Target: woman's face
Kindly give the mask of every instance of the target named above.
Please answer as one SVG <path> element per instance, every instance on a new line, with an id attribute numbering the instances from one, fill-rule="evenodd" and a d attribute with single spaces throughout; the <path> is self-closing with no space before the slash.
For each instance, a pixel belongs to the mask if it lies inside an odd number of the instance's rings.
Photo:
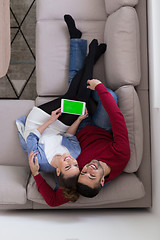
<path id="1" fill-rule="evenodd" d="M 59 160 L 59 168 L 60 172 L 64 174 L 66 177 L 70 177 L 76 175 L 78 175 L 80 172 L 77 160 L 72 157 L 69 153 L 65 153 L 62 155 L 61 156 Z"/>

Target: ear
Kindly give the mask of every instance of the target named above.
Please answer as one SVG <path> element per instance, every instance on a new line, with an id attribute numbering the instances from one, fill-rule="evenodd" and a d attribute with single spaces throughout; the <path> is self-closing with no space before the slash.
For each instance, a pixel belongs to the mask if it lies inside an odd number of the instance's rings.
<path id="1" fill-rule="evenodd" d="M 60 171 L 59 168 L 56 168 L 56 173 L 58 177 L 60 175 Z"/>
<path id="2" fill-rule="evenodd" d="M 105 182 L 104 176 L 103 176 L 100 183 L 102 187 L 104 186 L 104 182 Z"/>

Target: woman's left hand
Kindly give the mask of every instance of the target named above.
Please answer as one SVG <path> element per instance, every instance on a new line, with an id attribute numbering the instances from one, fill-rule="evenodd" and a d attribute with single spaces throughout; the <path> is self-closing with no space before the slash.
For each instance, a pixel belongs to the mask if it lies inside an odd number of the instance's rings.
<path id="1" fill-rule="evenodd" d="M 85 114 L 83 115 L 81 115 L 77 118 L 81 121 L 88 117 L 88 112 L 86 107 L 85 109 Z"/>

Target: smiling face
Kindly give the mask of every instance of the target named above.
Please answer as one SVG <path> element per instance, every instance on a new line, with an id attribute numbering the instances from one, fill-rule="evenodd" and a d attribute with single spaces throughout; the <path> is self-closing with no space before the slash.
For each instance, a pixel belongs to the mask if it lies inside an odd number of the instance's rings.
<path id="1" fill-rule="evenodd" d="M 62 155 L 61 156 L 59 160 L 59 165 L 57 169 L 56 168 L 57 174 L 57 176 L 59 176 L 61 172 L 65 177 L 71 177 L 75 175 L 78 175 L 80 172 L 77 160 L 72 157 L 69 153 L 65 153 Z"/>
<path id="2" fill-rule="evenodd" d="M 93 188 L 99 183 L 100 183 L 102 187 L 104 184 L 104 170 L 99 161 L 97 160 L 92 160 L 92 161 L 84 166 L 79 176 L 78 181 L 78 182 L 86 185 L 92 188 Z"/>

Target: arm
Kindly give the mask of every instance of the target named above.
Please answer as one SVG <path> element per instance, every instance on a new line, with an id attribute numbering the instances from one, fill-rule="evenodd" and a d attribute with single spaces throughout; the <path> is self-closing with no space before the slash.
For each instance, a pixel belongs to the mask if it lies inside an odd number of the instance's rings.
<path id="1" fill-rule="evenodd" d="M 88 117 L 88 113 L 86 108 L 85 113 L 84 115 L 80 115 L 76 120 L 68 129 L 66 132 L 67 133 L 74 135 L 75 135 L 79 125 L 83 119 L 87 118 Z"/>
<path id="2" fill-rule="evenodd" d="M 92 79 L 94 80 L 88 80 L 88 84 L 89 84 L 87 87 L 93 90 L 95 90 L 97 91 L 103 105 L 109 116 L 111 123 L 113 133 L 114 141 L 112 147 L 117 151 L 115 152 L 120 152 L 128 158 L 129 158 L 130 152 L 129 141 L 128 137 L 128 133 L 124 117 L 116 103 L 111 95 L 102 83 L 98 80 Z"/>
<path id="3" fill-rule="evenodd" d="M 29 156 L 29 165 L 33 176 L 36 182 L 37 186 L 37 188 L 40 193 L 43 197 L 47 204 L 52 207 L 58 206 L 68 202 L 69 200 L 65 198 L 61 189 L 59 189 L 56 191 L 53 190 L 46 182 L 43 178 L 38 171 L 39 170 L 39 166 L 37 156 L 36 158 L 37 153 L 35 152 L 31 152 Z M 35 157 L 35 161 L 34 163 L 34 159 Z"/>
<path id="4" fill-rule="evenodd" d="M 61 112 L 60 113 L 60 108 L 58 109 L 54 111 L 53 110 L 50 118 L 50 119 L 43 124 L 37 129 L 36 129 L 32 132 L 31 132 L 27 138 L 27 151 L 29 155 L 31 152 L 32 151 L 36 151 L 38 152 L 42 150 L 38 148 L 39 141 L 39 137 L 40 139 L 41 135 L 46 128 L 55 121 L 56 121 L 59 116 L 60 116 Z M 40 152 L 40 155 L 39 153 L 38 158 L 42 158 L 42 152 Z"/>
<path id="5" fill-rule="evenodd" d="M 36 129 L 33 133 L 32 131 L 27 138 L 27 151 L 29 155 L 31 152 L 32 151 L 37 151 L 38 153 L 38 145 L 39 139 L 41 135 Z"/>
<path id="6" fill-rule="evenodd" d="M 52 111 L 50 119 L 47 121 L 37 129 L 41 135 L 47 127 L 51 124 L 56 121 L 61 114 L 60 108 L 56 109 L 58 110 Z"/>

